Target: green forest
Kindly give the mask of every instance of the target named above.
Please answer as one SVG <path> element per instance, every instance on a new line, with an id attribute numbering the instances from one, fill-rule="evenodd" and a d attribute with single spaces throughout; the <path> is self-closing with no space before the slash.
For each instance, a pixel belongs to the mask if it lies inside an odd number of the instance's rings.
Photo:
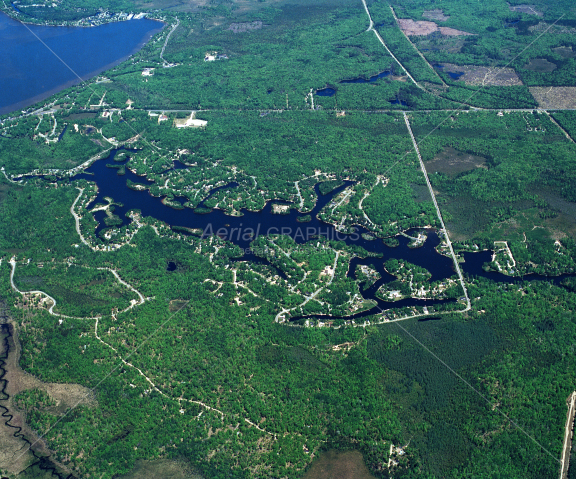
<path id="1" fill-rule="evenodd" d="M 281 0 L 216 0 L 181 3 L 170 0 L 83 2 L 63 0 L 51 6 L 21 0 L 0 9 L 17 20 L 46 25 L 82 26 L 123 20 L 130 12 L 165 21 L 166 27 L 128 59 L 103 73 L 108 81 L 88 80 L 18 112 L 0 117 L 0 302 L 18 341 L 19 366 L 35 380 L 0 404 L 24 417 L 28 441 L 43 436 L 48 459 L 60 477 L 115 479 L 135 477 L 146 466 L 168 477 L 168 462 L 182 468 L 181 478 L 313 478 L 319 459 L 356 450 L 372 478 L 557 478 L 569 395 L 574 391 L 576 328 L 576 235 L 575 112 L 576 12 L 570 1 L 408 0 L 398 5 L 380 0 L 295 1 Z M 120 194 L 95 201 L 100 185 L 89 176 L 75 177 L 96 162 L 104 162 L 111 178 L 180 212 L 248 219 L 273 205 L 275 234 L 248 236 L 249 252 L 225 235 L 202 236 L 202 230 L 144 215 L 137 205 L 123 216 Z M 294 216 L 304 229 L 318 221 L 342 235 L 338 240 L 315 234 L 303 242 L 281 231 Z M 438 280 L 435 269 L 421 267 L 424 242 L 438 236 L 438 262 L 449 261 L 449 271 Z M 0 475 L 15 479 L 40 477 L 40 463 L 15 471 L 0 456 Z M 54 392 L 54 385 L 86 388 L 90 397 L 71 406 Z M 467 273 L 472 252 L 487 258 L 478 275 Z M 353 241 L 384 243 L 388 260 Z M 417 36 L 401 25 L 432 27 L 433 33 Z M 409 241 L 407 258 L 393 256 Z M 567 477 L 576 477 L 574 461 Z"/>

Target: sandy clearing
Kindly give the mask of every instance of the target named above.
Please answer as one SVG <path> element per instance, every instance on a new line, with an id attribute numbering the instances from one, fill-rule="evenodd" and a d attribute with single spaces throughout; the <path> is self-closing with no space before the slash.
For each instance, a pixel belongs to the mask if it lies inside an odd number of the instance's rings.
<path id="1" fill-rule="evenodd" d="M 435 23 L 431 21 L 415 21 L 411 19 L 398 19 L 398 22 L 403 32 L 408 36 L 425 36 L 438 31 L 442 34 L 448 36 L 462 36 L 473 35 L 473 34 L 448 27 L 440 27 Z"/>
<path id="2" fill-rule="evenodd" d="M 576 87 L 529 87 L 530 92 L 537 102 L 540 107 L 550 109 L 576 109 Z"/>

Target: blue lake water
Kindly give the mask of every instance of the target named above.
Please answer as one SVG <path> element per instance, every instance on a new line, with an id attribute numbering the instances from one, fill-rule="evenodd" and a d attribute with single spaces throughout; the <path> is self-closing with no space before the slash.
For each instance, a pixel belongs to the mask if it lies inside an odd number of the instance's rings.
<path id="1" fill-rule="evenodd" d="M 374 295 L 380 286 L 395 279 L 384 270 L 384 261 L 390 258 L 406 259 L 431 271 L 433 281 L 454 276 L 453 264 L 451 259 L 436 252 L 440 239 L 433 230 L 428 232 L 428 239 L 422 247 L 413 249 L 408 247 L 409 240 L 402 236 L 398 237 L 399 247 L 389 248 L 380 240 L 367 240 L 359 234 L 368 232 L 364 228 L 356 227 L 356 234 L 339 233 L 333 226 L 318 219 L 317 214 L 341 191 L 354 182 L 346 181 L 327 195 L 321 195 L 316 184 L 317 202 L 310 214 L 312 220 L 303 224 L 297 219 L 305 215 L 292 208 L 288 214 L 278 215 L 272 213 L 272 204 L 279 201 L 269 202 L 260 212 L 242 211 L 242 216 L 228 216 L 221 210 L 206 209 L 206 214 L 199 214 L 189 208 L 176 209 L 163 204 L 160 198 L 151 196 L 147 191 L 134 190 L 127 187 L 127 180 L 146 185 L 147 180 L 126 169 L 124 174 L 117 174 L 116 169 L 110 167 L 125 164 L 126 160 L 119 162 L 113 161 L 117 150 L 113 150 L 107 159 L 97 161 L 83 173 L 71 178 L 95 181 L 98 186 L 98 195 L 88 208 L 98 203 L 105 203 L 104 197 L 112 197 L 118 204 L 113 212 L 127 225 L 130 221 L 126 215 L 131 209 L 138 209 L 144 217 L 153 217 L 173 226 L 196 228 L 204 231 L 204 237 L 215 234 L 238 245 L 246 253 L 237 260 L 264 263 L 269 263 L 251 251 L 250 245 L 256 236 L 281 233 L 290 235 L 298 243 L 304 243 L 320 236 L 363 248 L 380 257 L 355 258 L 351 263 L 348 275 L 353 278 L 356 264 L 372 264 L 383 277 L 362 293 L 364 298 L 375 300 L 380 308 L 432 305 L 454 301 L 431 299 L 427 300 L 408 298 L 392 303 L 381 300 Z M 99 211 L 93 215 L 100 225 L 95 230 L 97 237 L 106 228 L 104 224 L 105 212 Z M 374 308 L 368 312 L 358 313 L 353 317 L 358 318 L 376 313 L 379 308 Z M 238 187 L 236 182 L 212 190 L 210 197 L 216 190 Z M 187 167 L 176 161 L 173 167 L 179 169 Z M 285 276 L 281 271 L 276 270 L 281 277 Z M 303 319 L 295 316 L 292 320 Z M 176 198 L 175 202 L 184 203 Z M 251 231 L 255 235 L 246 235 Z M 175 267 L 169 264 L 168 269 Z"/>
<path id="2" fill-rule="evenodd" d="M 447 72 L 450 77 L 455 80 L 459 80 L 462 75 L 464 75 L 464 72 Z"/>
<path id="3" fill-rule="evenodd" d="M 5 114 L 15 110 L 23 109 L 63 89 L 79 82 L 79 78 L 56 57 L 54 52 L 81 77 L 86 80 L 123 61 L 138 50 L 156 33 L 162 29 L 163 23 L 147 19 L 134 20 L 111 23 L 91 28 L 79 27 L 55 27 L 32 25 L 24 25 L 0 12 L 0 110 L 0 114 Z M 54 53 L 49 50 L 34 34 L 38 36 Z"/>
<path id="4" fill-rule="evenodd" d="M 321 89 L 316 91 L 316 95 L 321 96 L 333 96 L 336 92 L 336 90 L 332 88 L 328 87 L 327 88 Z"/>

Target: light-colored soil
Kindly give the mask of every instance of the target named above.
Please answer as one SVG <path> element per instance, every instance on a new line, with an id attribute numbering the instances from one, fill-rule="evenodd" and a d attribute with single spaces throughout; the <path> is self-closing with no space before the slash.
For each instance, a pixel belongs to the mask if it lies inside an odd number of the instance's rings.
<path id="1" fill-rule="evenodd" d="M 439 27 L 439 30 L 442 35 L 449 36 L 467 36 L 474 35 L 474 34 L 462 31 L 448 27 Z"/>
<path id="2" fill-rule="evenodd" d="M 543 16 L 543 13 L 537 10 L 535 6 L 531 5 L 518 5 L 516 6 L 509 6 L 510 11 L 519 12 L 528 14 L 532 15 Z"/>
<path id="3" fill-rule="evenodd" d="M 576 108 L 576 87 L 531 87 L 529 90 L 538 103 L 540 107 L 548 109 L 569 109 Z"/>
<path id="4" fill-rule="evenodd" d="M 448 36 L 452 36 L 473 35 L 470 33 L 461 31 L 448 27 L 439 27 L 436 23 L 429 21 L 415 21 L 411 19 L 398 19 L 398 22 L 403 32 L 408 36 L 425 36 L 438 31 L 443 35 Z"/>
<path id="5" fill-rule="evenodd" d="M 409 36 L 423 36 L 428 35 L 438 30 L 438 26 L 434 22 L 428 21 L 416 21 L 409 19 L 398 19 L 399 26 L 405 34 Z"/>
<path id="6" fill-rule="evenodd" d="M 446 15 L 445 15 L 441 9 L 433 9 L 435 10 L 431 10 L 425 11 L 423 12 L 422 17 L 426 18 L 428 20 L 442 21 L 446 21 L 451 17 Z"/>
<path id="7" fill-rule="evenodd" d="M 482 66 L 462 65 L 462 66 L 446 63 L 442 71 L 447 72 L 465 72 L 459 80 L 464 82 L 468 85 L 503 86 L 511 86 L 522 85 L 521 81 L 514 69 L 510 68 L 491 68 Z"/>

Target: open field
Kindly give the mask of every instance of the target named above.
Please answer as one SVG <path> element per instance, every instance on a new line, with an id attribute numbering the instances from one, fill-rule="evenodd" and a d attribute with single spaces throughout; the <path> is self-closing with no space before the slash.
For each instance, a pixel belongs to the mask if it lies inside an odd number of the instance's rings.
<path id="1" fill-rule="evenodd" d="M 458 151 L 452 147 L 448 147 L 434 158 L 426 163 L 426 168 L 429 174 L 438 172 L 440 173 L 444 173 L 450 176 L 454 176 L 460 173 L 477 168 L 487 168 L 486 162 L 486 158 Z"/>
<path id="2" fill-rule="evenodd" d="M 518 5 L 514 6 L 510 5 L 509 7 L 510 11 L 523 13 L 531 15 L 534 15 L 542 17 L 543 13 L 537 10 L 537 7 L 532 5 Z"/>
<path id="3" fill-rule="evenodd" d="M 538 103 L 540 107 L 552 109 L 572 109 L 576 108 L 576 87 L 531 87 L 530 91 Z"/>
<path id="4" fill-rule="evenodd" d="M 343 452 L 332 450 L 333 451 L 322 452 L 302 479 L 376 479 L 369 472 L 365 464 L 361 453 L 357 451 L 347 451 Z"/>
<path id="5" fill-rule="evenodd" d="M 444 63 L 442 71 L 456 73 L 461 72 L 465 73 L 459 79 L 469 85 L 496 86 L 504 87 L 507 86 L 514 86 L 523 85 L 520 79 L 512 68 L 492 68 L 480 66 L 464 65 L 459 65 Z"/>

